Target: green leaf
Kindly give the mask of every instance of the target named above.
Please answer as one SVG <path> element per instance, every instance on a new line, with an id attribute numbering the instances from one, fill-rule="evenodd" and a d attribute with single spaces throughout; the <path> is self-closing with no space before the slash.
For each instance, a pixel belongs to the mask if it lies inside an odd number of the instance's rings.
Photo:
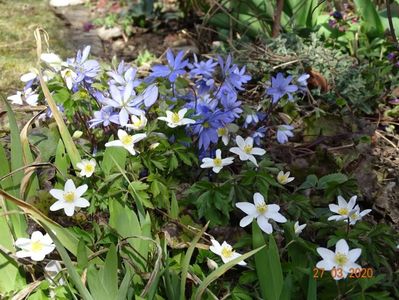
<path id="1" fill-rule="evenodd" d="M 176 219 L 178 218 L 179 214 L 179 207 L 175 192 L 173 190 L 171 193 L 171 205 L 170 214 L 171 218 Z"/>
<path id="2" fill-rule="evenodd" d="M 309 270 L 310 270 L 309 275 L 308 289 L 307 294 L 307 300 L 317 300 L 317 281 L 315 280 L 312 267 L 310 267 Z"/>
<path id="3" fill-rule="evenodd" d="M 23 159 L 22 146 L 20 138 L 20 133 L 15 116 L 8 102 L 3 99 L 6 107 L 9 121 L 11 142 L 11 148 L 10 171 L 13 171 L 24 166 Z M 15 238 L 26 237 L 27 223 L 24 215 L 18 214 L 11 214 L 9 217 L 11 224 L 11 230 Z M 23 169 L 15 173 L 11 176 L 12 180 L 12 186 L 9 186 L 9 193 L 14 196 L 18 196 L 19 194 L 20 186 L 24 173 Z M 14 210 L 18 211 L 18 207 L 14 203 L 6 202 L 5 205 L 5 210 L 9 211 Z M 6 165 L 4 170 L 5 172 L 7 168 Z M 5 154 L 3 150 L 3 157 Z M 9 160 L 3 160 L 6 162 Z"/>
<path id="4" fill-rule="evenodd" d="M 375 5 L 372 0 L 354 0 L 355 5 L 358 12 L 361 16 L 363 20 L 361 26 L 365 28 L 367 34 L 375 36 L 380 36 L 384 34 L 384 28 L 383 26 Z"/>
<path id="5" fill-rule="evenodd" d="M 129 288 L 131 285 L 131 280 L 133 276 L 133 275 L 130 270 L 130 268 L 127 268 L 126 271 L 125 275 L 122 281 L 118 291 L 116 299 L 119 300 L 126 300 L 128 295 Z"/>
<path id="6" fill-rule="evenodd" d="M 60 172 L 62 174 L 57 174 L 57 179 L 60 181 L 65 181 L 66 177 L 68 173 L 68 168 L 70 164 L 68 158 L 67 154 L 66 154 L 64 145 L 61 139 L 58 141 L 58 145 L 56 150 L 55 165 Z M 57 182 L 56 186 L 58 187 L 62 187 L 63 185 L 59 182 Z"/>
<path id="7" fill-rule="evenodd" d="M 279 299 L 280 295 L 282 291 L 283 283 L 283 277 L 279 254 L 277 246 L 274 240 L 273 235 L 270 235 L 269 240 L 269 245 L 267 249 L 265 248 L 261 251 L 258 252 L 255 256 L 255 263 L 260 285 L 261 287 L 262 296 L 267 300 Z M 262 232 L 256 221 L 252 223 L 253 237 L 253 244 L 254 248 L 264 246 L 266 245 Z"/>
<path id="8" fill-rule="evenodd" d="M 261 292 L 263 299 L 273 299 L 271 298 L 276 295 L 273 289 L 274 287 L 270 285 L 269 279 L 265 273 L 268 265 L 267 248 L 264 248 L 255 254 L 255 266 L 259 282 Z M 253 247 L 256 248 L 266 245 L 263 234 L 258 225 L 256 221 L 252 221 L 252 233 Z M 276 299 L 278 298 L 273 298 Z"/>
<path id="9" fill-rule="evenodd" d="M 77 260 L 78 266 L 82 269 L 83 269 L 87 268 L 88 264 L 88 257 L 86 249 L 86 246 L 83 238 L 82 237 L 79 241 L 77 251 Z"/>
<path id="10" fill-rule="evenodd" d="M 116 250 L 115 245 L 111 244 L 106 257 L 105 262 L 103 269 L 99 272 L 100 278 L 99 278 L 102 282 L 102 284 L 109 295 L 109 299 L 113 299 L 118 292 L 118 262 Z"/>
<path id="11" fill-rule="evenodd" d="M 118 169 L 116 166 L 114 161 L 116 161 L 120 167 L 125 168 L 127 154 L 126 150 L 120 147 L 107 147 L 104 153 L 103 160 L 101 166 L 102 170 L 107 177 L 112 171 L 117 171 Z"/>

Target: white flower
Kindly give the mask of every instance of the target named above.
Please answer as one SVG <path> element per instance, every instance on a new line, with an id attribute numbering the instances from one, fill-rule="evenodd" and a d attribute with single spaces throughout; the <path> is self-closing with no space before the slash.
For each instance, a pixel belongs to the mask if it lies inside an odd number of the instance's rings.
<path id="1" fill-rule="evenodd" d="M 317 268 L 323 269 L 327 271 L 331 271 L 335 268 L 335 272 L 332 272 L 332 275 L 335 280 L 339 280 L 346 277 L 353 269 L 359 269 L 362 267 L 354 262 L 360 257 L 361 253 L 361 249 L 359 248 L 349 250 L 349 247 L 347 243 L 343 238 L 337 242 L 336 247 L 335 253 L 329 249 L 320 247 L 316 249 L 323 260 L 319 261 L 316 265 Z"/>
<path id="2" fill-rule="evenodd" d="M 44 267 L 45 273 L 46 271 L 45 275 L 51 283 L 53 283 L 55 278 L 62 269 L 60 262 L 55 260 L 52 260 Z M 58 283 L 62 285 L 65 283 L 63 279 L 61 277 L 58 282 Z"/>
<path id="3" fill-rule="evenodd" d="M 222 128 L 218 128 L 217 131 L 218 137 L 222 137 L 222 141 L 224 145 L 228 145 L 230 137 L 229 131 L 227 127 L 220 127 Z"/>
<path id="4" fill-rule="evenodd" d="M 23 101 L 32 106 L 36 106 L 37 104 L 38 99 L 39 95 L 33 92 L 33 91 L 30 87 L 23 92 L 16 91 L 18 92 L 14 95 L 7 97 L 7 99 L 11 101 L 12 104 L 17 105 L 23 105 Z"/>
<path id="5" fill-rule="evenodd" d="M 88 190 L 88 186 L 85 184 L 76 188 L 74 183 L 71 178 L 65 182 L 64 190 L 56 189 L 51 189 L 50 194 L 58 200 L 55 203 L 51 205 L 50 210 L 55 211 L 62 209 L 64 209 L 64 211 L 67 216 L 72 216 L 74 213 L 76 207 L 80 207 L 82 208 L 90 206 L 90 203 L 85 199 L 80 197 Z"/>
<path id="6" fill-rule="evenodd" d="M 257 166 L 258 166 L 257 162 L 254 156 L 255 155 L 263 155 L 267 152 L 263 149 L 255 147 L 253 147 L 253 138 L 251 137 L 247 137 L 244 142 L 244 140 L 241 136 L 237 136 L 236 138 L 236 142 L 238 146 L 239 147 L 231 147 L 230 152 L 234 153 L 238 155 L 239 155 L 240 160 L 245 161 L 249 160 L 255 164 Z"/>
<path id="7" fill-rule="evenodd" d="M 288 177 L 290 176 L 290 172 L 283 173 L 285 172 L 281 171 L 280 171 L 277 176 L 277 180 L 280 184 L 284 185 L 294 180 L 296 178 L 294 177 Z"/>
<path id="8" fill-rule="evenodd" d="M 247 214 L 240 222 L 240 227 L 245 227 L 251 223 L 256 218 L 259 226 L 264 232 L 268 234 L 272 233 L 273 229 L 271 224 L 269 222 L 269 218 L 277 222 L 282 223 L 288 222 L 286 218 L 278 212 L 280 210 L 280 206 L 275 204 L 266 204 L 263 196 L 259 193 L 255 193 L 253 197 L 254 201 L 254 204 L 247 202 L 240 202 L 236 203 L 236 207 L 237 207 Z"/>
<path id="9" fill-rule="evenodd" d="M 37 102 L 38 100 L 39 94 L 34 93 L 32 89 L 30 88 L 29 88 L 25 90 L 24 94 L 25 98 L 25 102 L 30 105 L 33 106 L 37 106 Z"/>
<path id="10" fill-rule="evenodd" d="M 40 58 L 57 72 L 61 70 L 61 66 L 65 64 L 64 63 L 58 55 L 53 53 L 43 53 Z"/>
<path id="11" fill-rule="evenodd" d="M 67 86 L 70 91 L 72 89 L 74 80 L 77 78 L 77 74 L 75 72 L 68 68 L 67 68 L 61 71 L 61 77 L 64 79 Z"/>
<path id="12" fill-rule="evenodd" d="M 302 224 L 301 226 L 297 220 L 294 225 L 295 234 L 297 235 L 301 234 L 303 230 L 307 225 L 308 224 Z"/>
<path id="13" fill-rule="evenodd" d="M 6 98 L 11 101 L 12 104 L 17 105 L 22 105 L 23 103 L 22 96 L 23 96 L 22 92 L 18 91 L 17 92 L 15 95 L 13 95 Z"/>
<path id="14" fill-rule="evenodd" d="M 40 58 L 57 72 L 61 70 L 61 66 L 64 65 L 64 64 L 60 57 L 57 55 L 53 53 L 43 53 Z"/>
<path id="15" fill-rule="evenodd" d="M 36 72 L 32 71 L 27 73 L 26 73 L 21 76 L 20 79 L 23 82 L 28 82 L 33 80 L 37 78 L 38 74 Z"/>
<path id="16" fill-rule="evenodd" d="M 35 261 L 42 261 L 46 255 L 50 253 L 55 249 L 55 245 L 54 245 L 52 240 L 48 234 L 43 235 L 40 231 L 36 231 L 32 233 L 32 234 L 30 239 L 26 238 L 19 238 L 15 241 L 15 245 L 22 250 L 16 252 L 16 257 L 21 258 L 29 257 Z"/>
<path id="17" fill-rule="evenodd" d="M 133 115 L 131 115 L 131 120 L 132 124 L 126 124 L 125 126 L 132 129 L 136 130 L 140 130 L 144 128 L 147 124 L 147 119 L 143 113 L 142 113 L 139 119 L 137 116 Z"/>
<path id="18" fill-rule="evenodd" d="M 95 170 L 96 165 L 96 161 L 94 158 L 89 161 L 90 160 L 85 159 L 78 163 L 76 164 L 77 168 L 81 170 L 79 176 L 83 177 L 83 176 L 87 177 L 91 177 Z"/>
<path id="19" fill-rule="evenodd" d="M 350 220 L 350 224 L 352 225 L 354 224 L 361 219 L 364 215 L 368 214 L 371 210 L 366 210 L 362 212 L 360 212 L 360 208 L 359 207 L 356 203 L 357 196 L 354 196 L 350 198 L 349 202 L 346 202 L 344 198 L 341 196 L 337 197 L 338 201 L 338 205 L 334 204 L 330 204 L 329 207 L 330 211 L 338 214 L 329 217 L 328 220 L 342 221 L 343 220 L 348 221 L 348 219 Z"/>
<path id="20" fill-rule="evenodd" d="M 134 149 L 134 144 L 143 139 L 147 136 L 145 133 L 132 135 L 129 135 L 126 131 L 119 129 L 117 135 L 118 133 L 118 136 L 119 140 L 112 141 L 105 144 L 106 147 L 123 147 L 127 150 L 128 150 L 130 154 L 135 155 L 137 150 Z"/>
<path id="21" fill-rule="evenodd" d="M 241 256 L 241 254 L 236 253 L 233 249 L 231 245 L 230 245 L 225 241 L 224 241 L 221 246 L 218 241 L 217 241 L 213 239 L 211 241 L 212 245 L 209 249 L 214 253 L 219 256 L 220 256 L 223 262 L 226 263 L 230 262 L 232 260 Z M 246 261 L 242 261 L 237 264 L 241 265 L 246 265 Z"/>
<path id="22" fill-rule="evenodd" d="M 159 120 L 166 121 L 168 126 L 172 128 L 179 126 L 196 123 L 195 122 L 195 121 L 191 119 L 185 118 L 184 117 L 188 109 L 184 108 L 177 112 L 166 111 L 166 117 L 158 117 Z"/>
<path id="23" fill-rule="evenodd" d="M 368 209 L 361 211 L 360 210 L 359 204 L 354 207 L 354 209 L 350 215 L 349 219 L 350 221 L 350 225 L 352 225 L 356 224 L 357 221 L 359 221 L 366 215 L 372 211 L 371 209 Z M 348 219 L 343 220 L 346 222 L 348 222 Z"/>
<path id="24" fill-rule="evenodd" d="M 221 150 L 217 148 L 216 153 L 216 157 L 214 158 L 203 158 L 202 160 L 202 164 L 199 166 L 202 168 L 212 168 L 213 172 L 218 173 L 219 173 L 221 169 L 225 166 L 232 164 L 234 159 L 233 157 L 229 157 L 222 159 L 221 154 Z"/>

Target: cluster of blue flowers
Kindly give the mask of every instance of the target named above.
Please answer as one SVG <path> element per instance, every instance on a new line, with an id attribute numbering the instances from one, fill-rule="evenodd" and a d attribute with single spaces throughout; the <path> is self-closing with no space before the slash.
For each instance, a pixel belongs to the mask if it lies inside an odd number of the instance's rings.
<path id="1" fill-rule="evenodd" d="M 231 55 L 224 59 L 218 55 L 217 60 L 211 59 L 199 60 L 195 54 L 192 62 L 184 58 L 184 51 L 179 51 L 176 57 L 170 48 L 166 53 L 167 65 L 154 65 L 148 77 L 143 80 L 136 78 L 137 70 L 121 62 L 116 70 L 107 71 L 109 88 L 108 92 L 91 91 L 102 108 L 94 113 L 94 117 L 90 122 L 92 128 L 99 125 L 107 126 L 113 123 L 125 127 L 129 122 L 129 115 L 139 116 L 145 114 L 158 98 L 158 85 L 162 84 L 169 88 L 170 94 L 161 96 L 170 104 L 169 109 L 174 109 L 178 104 L 180 108 L 187 108 L 192 113 L 190 117 L 195 120 L 194 124 L 187 125 L 186 130 L 188 134 L 198 137 L 198 147 L 202 153 L 209 153 L 211 146 L 217 144 L 223 130 L 227 131 L 227 127 L 243 115 L 242 102 L 238 100 L 240 92 L 244 91 L 244 86 L 252 77 L 246 73 L 245 66 L 241 68 L 233 63 Z M 296 80 L 296 84 L 292 83 L 292 76 L 285 77 L 281 72 L 271 79 L 271 85 L 266 91 L 266 95 L 271 97 L 272 104 L 276 104 L 283 97 L 288 96 L 288 101 L 293 101 L 293 92 L 305 93 L 309 75 L 304 74 Z M 250 112 L 244 118 L 244 128 L 251 128 L 254 141 L 259 146 L 266 133 L 267 129 L 264 125 L 256 126 L 268 117 L 264 112 Z M 82 55 L 78 54 L 76 61 L 81 68 L 80 74 L 86 74 L 82 77 L 87 84 L 96 70 L 95 64 L 84 63 L 87 56 L 85 51 Z M 277 126 L 277 139 L 279 143 L 286 143 L 293 134 L 294 127 L 288 124 Z M 177 82 L 180 77 L 188 82 L 189 88 L 177 89 Z M 146 89 L 139 94 L 135 89 L 143 84 L 147 85 Z"/>
<path id="2" fill-rule="evenodd" d="M 77 53 L 76 57 L 63 61 L 55 54 L 51 53 L 45 54 L 42 59 L 50 66 L 49 81 L 58 73 L 72 92 L 77 92 L 82 89 L 86 90 L 96 100 L 98 107 L 89 123 L 91 128 L 99 126 L 108 126 L 114 123 L 120 127 L 129 127 L 133 116 L 144 117 L 159 97 L 159 87 L 162 87 L 161 99 L 169 106 L 169 110 L 182 109 L 187 109 L 190 118 L 194 121 L 184 125 L 187 134 L 196 137 L 201 154 L 208 153 L 214 150 L 216 145 L 221 137 L 224 144 L 228 144 L 231 127 L 237 122 L 239 118 L 243 117 L 243 127 L 248 130 L 256 145 L 260 145 L 266 134 L 269 124 L 263 121 L 268 119 L 267 114 L 259 111 L 244 112 L 239 96 L 240 92 L 244 91 L 244 85 L 251 80 L 251 76 L 246 73 L 246 66 L 240 67 L 233 63 L 231 55 L 224 59 L 218 55 L 216 60 L 212 58 L 199 60 L 195 54 L 192 62 L 185 58 L 183 51 L 178 52 L 176 57 L 170 48 L 166 51 L 167 65 L 153 65 L 149 76 L 143 79 L 137 78 L 137 69 L 122 62 L 115 68 L 103 73 L 99 62 L 89 58 L 90 50 L 89 46 Z M 306 93 L 308 74 L 303 74 L 293 83 L 293 77 L 277 73 L 271 80 L 271 84 L 265 94 L 272 99 L 270 105 L 274 106 L 287 95 L 288 101 L 293 101 L 293 93 Z M 276 135 L 278 143 L 286 143 L 293 134 L 294 127 L 288 123 L 276 126 Z M 27 88 L 38 86 L 38 78 L 33 72 L 23 75 Z M 103 82 L 104 78 L 107 84 L 105 89 L 98 89 L 98 85 L 92 83 Z M 20 101 L 17 94 L 12 100 Z"/>

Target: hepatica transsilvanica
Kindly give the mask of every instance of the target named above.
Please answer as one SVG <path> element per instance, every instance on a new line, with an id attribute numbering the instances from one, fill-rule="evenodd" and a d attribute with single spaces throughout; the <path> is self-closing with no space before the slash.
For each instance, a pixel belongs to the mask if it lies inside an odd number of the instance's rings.
<path id="1" fill-rule="evenodd" d="M 90 96 L 93 101 L 87 104 L 92 117 L 88 122 L 89 128 L 115 126 L 123 130 L 137 130 L 137 121 L 147 117 L 151 108 L 158 113 L 158 119 L 168 122 L 163 124 L 172 127 L 183 126 L 187 134 L 192 136 L 202 154 L 209 157 L 217 147 L 222 138 L 224 146 L 228 144 L 228 138 L 233 132 L 226 131 L 235 123 L 244 123 L 244 128 L 251 127 L 250 134 L 259 147 L 266 136 L 268 126 L 263 121 L 268 119 L 265 113 L 257 111 L 244 112 L 241 99 L 247 83 L 252 79 L 244 66 L 240 67 L 233 62 L 232 56 L 201 59 L 194 55 L 192 61 L 182 50 L 175 55 L 170 48 L 166 53 L 166 64 L 153 65 L 148 76 L 139 78 L 138 69 L 122 61 L 114 68 L 106 67 L 90 57 L 90 45 L 77 52 L 77 55 L 64 61 L 56 53 L 42 53 L 41 59 L 46 67 L 43 71 L 43 79 L 48 82 L 61 80 L 72 93 L 82 92 Z M 270 87 L 265 90 L 265 95 L 273 105 L 286 97 L 292 102 L 294 92 L 303 92 L 306 87 L 307 74 L 303 74 L 294 80 L 291 75 L 285 76 L 278 72 L 271 80 Z M 37 69 L 32 69 L 27 73 L 22 75 L 21 79 L 25 84 L 24 90 L 8 97 L 11 102 L 18 105 L 26 104 L 36 106 L 41 100 L 38 73 Z M 292 135 L 293 125 L 286 124 L 277 127 L 276 136 L 279 143 L 285 143 Z M 183 110 L 185 112 L 184 121 L 180 115 Z M 61 113 L 63 110 L 62 103 L 58 103 Z M 160 112 L 156 109 L 162 107 Z"/>

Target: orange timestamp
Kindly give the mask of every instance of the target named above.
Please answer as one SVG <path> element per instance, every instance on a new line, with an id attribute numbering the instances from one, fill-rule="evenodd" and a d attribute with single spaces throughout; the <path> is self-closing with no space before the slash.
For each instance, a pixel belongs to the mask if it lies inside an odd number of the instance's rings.
<path id="1" fill-rule="evenodd" d="M 341 268 L 335 268 L 331 269 L 330 274 L 332 278 L 339 278 L 339 279 L 343 278 L 348 277 L 352 279 L 369 278 L 373 278 L 374 276 L 374 270 L 371 268 L 351 268 L 350 267 L 349 272 L 346 277 L 344 270 Z M 319 279 L 323 278 L 325 271 L 325 269 L 321 268 L 313 268 L 313 278 L 315 279 Z"/>

